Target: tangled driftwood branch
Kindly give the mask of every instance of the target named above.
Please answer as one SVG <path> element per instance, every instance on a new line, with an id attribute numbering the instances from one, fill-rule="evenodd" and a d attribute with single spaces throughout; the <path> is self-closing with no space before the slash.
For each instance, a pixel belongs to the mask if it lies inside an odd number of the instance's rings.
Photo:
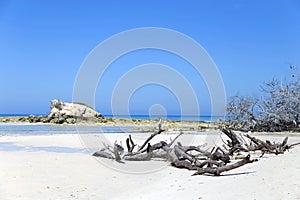
<path id="1" fill-rule="evenodd" d="M 289 145 L 287 144 L 288 138 L 285 138 L 282 143 L 272 143 L 268 140 L 264 141 L 249 135 L 239 135 L 228 129 L 221 128 L 222 133 L 226 135 L 228 139 L 222 147 L 215 147 L 210 151 L 201 149 L 201 146 L 183 146 L 180 142 L 174 143 L 183 134 L 182 130 L 169 144 L 163 141 L 153 144 L 150 143 L 153 138 L 165 131 L 160 123 L 157 131 L 150 135 L 140 147 L 135 152 L 134 150 L 137 145 L 134 142 L 130 134 L 126 140 L 127 152 L 124 152 L 124 148 L 115 142 L 113 147 L 105 144 L 103 148 L 93 154 L 93 156 L 101 157 L 110 159 L 114 159 L 119 162 L 126 161 L 146 161 L 154 158 L 158 158 L 166 160 L 170 162 L 172 166 L 179 168 L 183 168 L 197 171 L 192 175 L 201 175 L 206 173 L 215 175 L 219 175 L 224 172 L 243 166 L 243 165 L 257 161 L 257 159 L 250 159 L 250 152 L 255 151 L 261 151 L 262 155 L 266 153 L 276 154 L 280 154 L 300 143 L 297 143 Z M 233 159 L 233 155 L 241 152 L 245 152 L 249 155 L 242 156 L 239 161 Z"/>

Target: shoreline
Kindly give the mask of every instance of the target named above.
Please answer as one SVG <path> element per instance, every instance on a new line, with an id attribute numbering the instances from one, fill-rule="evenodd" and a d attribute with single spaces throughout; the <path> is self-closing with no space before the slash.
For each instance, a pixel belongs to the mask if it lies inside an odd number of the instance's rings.
<path id="1" fill-rule="evenodd" d="M 126 119 L 115 118 L 113 122 L 109 123 L 84 123 L 84 122 L 72 124 L 62 123 L 64 124 L 49 123 L 37 122 L 33 123 L 29 122 L 23 122 L 15 121 L 3 122 L 2 123 L 0 119 L 0 126 L 36 126 L 43 125 L 47 126 L 56 127 L 77 127 L 75 126 L 82 127 L 115 127 L 126 128 L 127 130 L 131 130 L 135 132 L 139 132 L 147 133 L 152 132 L 157 130 L 157 120 L 143 120 L 136 122 Z M 167 131 L 164 133 L 177 133 L 181 130 L 189 134 L 209 133 L 219 131 L 219 126 L 224 126 L 224 122 L 206 122 L 184 121 L 180 122 L 171 120 L 167 120 L 163 122 L 163 128 Z M 251 135 L 263 135 L 276 136 L 280 135 L 293 136 L 299 136 L 300 132 L 292 131 L 271 132 L 263 131 L 244 132 L 236 130 L 235 132 L 246 133 L 251 133 Z M 119 132 L 109 132 L 109 134 L 117 133 Z M 62 133 L 65 134 L 74 134 L 72 133 Z M 22 134 L 15 134 L 18 135 L 24 135 Z M 0 136 L 4 135 L 0 133 Z"/>
<path id="2" fill-rule="evenodd" d="M 111 122 L 119 120 L 135 122 L 154 121 L 158 121 L 160 118 L 160 116 L 156 116 L 158 117 L 154 119 L 147 119 L 149 118 L 143 115 L 136 115 L 136 119 L 135 117 L 117 116 L 116 117 L 112 116 L 100 118 L 90 117 L 81 117 L 69 116 L 53 117 L 56 118 L 72 118 L 77 119 L 79 123 L 83 121 L 83 122 L 86 121 L 88 123 L 102 123 L 106 121 Z M 194 116 L 189 116 L 171 115 L 171 117 L 169 118 L 163 118 L 163 121 L 173 122 L 177 122 L 208 123 L 213 123 L 224 122 L 224 116 L 198 116 L 200 117 Z M 50 117 L 47 115 L 11 115 L 7 114 L 1 115 L 0 113 L 0 122 L 26 122 L 35 123 L 39 122 L 46 123 L 48 122 L 36 121 L 32 121 L 32 119 L 45 119 Z M 200 120 L 202 117 L 210 119 L 210 120 Z M 200 118 L 197 121 L 196 118 Z"/>
<path id="3" fill-rule="evenodd" d="M 114 126 L 128 126 L 126 127 L 132 126 L 134 129 L 148 131 L 154 131 L 158 124 L 158 120 L 137 119 L 119 118 L 113 118 L 95 119 L 97 118 L 89 119 L 91 118 L 83 119 L 78 119 L 72 118 L 72 121 L 68 120 L 70 118 L 66 118 L 62 120 L 58 119 L 54 123 L 52 118 L 50 121 L 48 118 L 46 121 L 47 116 L 34 116 L 20 117 L 14 116 L 12 117 L 0 117 L 0 123 L 2 124 L 17 123 L 15 124 L 42 125 L 47 125 L 70 126 L 101 126 L 105 127 Z M 179 130 L 188 131 L 205 131 L 214 130 L 218 128 L 223 122 L 215 122 L 193 121 L 167 120 L 163 120 L 163 127 L 168 131 L 175 131 Z"/>

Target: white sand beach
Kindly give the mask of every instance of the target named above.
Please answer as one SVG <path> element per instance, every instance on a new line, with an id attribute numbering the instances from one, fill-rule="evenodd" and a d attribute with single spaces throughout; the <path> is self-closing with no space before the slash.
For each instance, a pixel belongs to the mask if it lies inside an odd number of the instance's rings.
<path id="1" fill-rule="evenodd" d="M 191 199 L 199 200 L 204 199 L 296 199 L 300 199 L 300 145 L 281 155 L 265 155 L 257 162 L 249 164 L 228 172 L 218 177 L 208 175 L 192 176 L 193 172 L 183 169 L 179 169 L 169 166 L 163 161 L 146 161 L 141 165 L 149 165 L 158 166 L 155 172 L 147 173 L 139 168 L 141 173 L 136 174 L 120 172 L 104 165 L 99 159 L 92 156 L 85 149 L 85 144 L 80 136 L 75 134 L 58 134 L 54 135 L 42 135 L 32 136 L 20 135 L 16 136 L 10 135 L 0 136 L 0 182 L 0 200 L 24 200 L 41 199 L 45 200 L 64 199 L 79 199 L 83 200 L 106 199 Z M 112 141 L 121 140 L 126 136 L 123 134 L 106 134 L 105 137 Z M 282 140 L 285 134 L 277 134 L 275 135 L 264 135 L 260 138 L 268 138 L 272 140 Z M 195 136 L 194 142 L 208 142 L 206 133 Z M 300 142 L 300 136 L 291 135 L 288 142 Z M 122 164 L 109 160 L 114 165 L 135 165 L 135 162 Z M 175 135 L 168 134 L 160 136 L 167 140 Z"/>

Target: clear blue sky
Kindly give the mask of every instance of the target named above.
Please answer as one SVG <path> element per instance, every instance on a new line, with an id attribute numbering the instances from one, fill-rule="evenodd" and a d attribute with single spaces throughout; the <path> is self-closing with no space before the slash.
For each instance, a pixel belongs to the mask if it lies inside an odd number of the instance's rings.
<path id="1" fill-rule="evenodd" d="M 231 96 L 237 93 L 248 95 L 259 95 L 259 86 L 263 81 L 272 79 L 274 76 L 280 79 L 290 76 L 289 64 L 300 65 L 300 2 L 289 0 L 253 0 L 203 1 L 199 0 L 189 1 L 154 0 L 150 1 L 93 1 L 53 0 L 49 1 L 27 0 L 0 0 L 0 113 L 17 113 L 21 114 L 42 113 L 46 114 L 49 110 L 49 101 L 56 98 L 66 101 L 71 101 L 74 81 L 81 64 L 90 51 L 101 42 L 111 36 L 125 30 L 142 27 L 162 27 L 176 30 L 193 38 L 206 49 L 218 67 L 225 85 L 227 96 Z M 155 51 L 144 51 L 121 59 L 108 70 L 105 77 L 100 81 L 96 99 L 96 109 L 103 113 L 110 113 L 110 99 L 111 91 L 121 73 L 120 66 L 127 66 L 127 70 L 140 64 L 151 62 L 159 62 L 170 65 L 177 69 L 181 65 L 185 65 L 183 61 L 177 58 L 172 58 L 167 53 Z M 137 91 L 132 97 L 131 112 L 138 114 L 144 114 L 153 104 L 163 104 L 169 113 L 176 114 L 178 110 L 178 103 L 172 94 L 163 88 L 153 85 L 149 85 Z M 209 98 L 203 82 L 198 83 L 190 70 L 181 71 L 191 82 L 197 90 L 201 104 L 201 108 L 204 114 L 209 114 Z M 161 95 L 155 97 L 154 92 Z"/>

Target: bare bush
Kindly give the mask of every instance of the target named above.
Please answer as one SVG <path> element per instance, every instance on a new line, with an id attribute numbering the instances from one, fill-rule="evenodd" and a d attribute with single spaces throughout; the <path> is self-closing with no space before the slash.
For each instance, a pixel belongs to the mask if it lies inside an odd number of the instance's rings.
<path id="1" fill-rule="evenodd" d="M 261 87 L 262 91 L 264 95 L 258 100 L 251 97 L 242 97 L 236 96 L 232 97 L 228 103 L 227 108 L 228 115 L 233 119 L 229 122 L 232 128 L 244 131 L 291 131 L 289 130 L 295 131 L 300 130 L 299 126 L 300 122 L 300 84 L 299 79 L 293 80 L 289 82 L 281 82 L 276 79 L 271 80 L 273 81 L 265 82 Z"/>
<path id="2" fill-rule="evenodd" d="M 231 124 L 233 128 L 241 130 L 242 129 L 246 129 L 244 128 L 250 129 L 256 125 L 257 121 L 255 114 L 255 110 L 258 102 L 258 99 L 247 97 L 233 96 L 228 103 L 227 108 L 227 113 L 232 117 L 231 120 Z"/>

